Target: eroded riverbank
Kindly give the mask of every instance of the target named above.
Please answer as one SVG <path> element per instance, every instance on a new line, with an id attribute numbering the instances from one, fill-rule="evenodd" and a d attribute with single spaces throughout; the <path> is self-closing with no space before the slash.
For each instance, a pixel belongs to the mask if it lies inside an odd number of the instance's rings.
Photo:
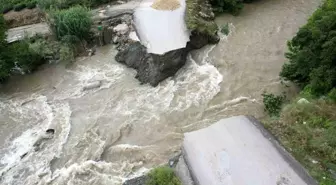
<path id="1" fill-rule="evenodd" d="M 228 37 L 223 37 L 217 46 L 209 46 L 192 54 L 189 58 L 186 66 L 181 69 L 174 78 L 167 79 L 156 88 L 140 84 L 134 77 L 136 72 L 114 61 L 115 49 L 111 46 L 98 49 L 97 54 L 90 58 L 81 58 L 72 66 L 67 68 L 62 64 L 46 67 L 33 74 L 12 80 L 2 88 L 0 103 L 1 118 L 0 131 L 1 139 L 0 164 L 1 184 L 94 184 L 117 184 L 137 173 L 165 162 L 180 149 L 183 133 L 204 127 L 222 118 L 242 114 L 252 115 L 259 118 L 264 115 L 261 100 L 261 93 L 265 90 L 278 93 L 283 91 L 278 75 L 282 65 L 285 61 L 284 56 L 286 41 L 292 37 L 318 5 L 320 0 L 264 0 L 246 6 L 242 14 L 236 17 L 226 15 L 216 18 L 219 25 L 230 23 L 231 32 Z M 34 152 L 31 147 L 39 134 L 49 127 L 55 128 L 56 132 L 55 137 L 46 143 L 40 151 Z M 83 85 L 101 80 L 100 88 L 82 92 Z M 25 152 L 29 152 L 22 160 L 21 157 Z"/>

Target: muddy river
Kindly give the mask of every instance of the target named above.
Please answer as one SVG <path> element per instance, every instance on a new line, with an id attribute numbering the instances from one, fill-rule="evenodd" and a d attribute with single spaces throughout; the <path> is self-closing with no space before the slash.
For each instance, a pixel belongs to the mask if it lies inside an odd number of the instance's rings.
<path id="1" fill-rule="evenodd" d="M 192 53 L 188 58 L 187 64 L 172 78 L 167 79 L 155 88 L 148 85 L 140 85 L 135 78 L 135 71 L 115 62 L 114 58 L 116 51 L 113 46 L 106 46 L 98 49 L 96 56 L 79 58 L 73 65 L 56 64 L 48 65 L 33 74 L 11 79 L 0 91 L 0 185 L 44 185 L 48 184 L 67 185 L 104 185 L 119 184 L 126 179 L 138 175 L 155 166 L 164 163 L 180 150 L 184 133 L 205 127 L 220 119 L 235 115 L 251 115 L 261 119 L 264 115 L 261 94 L 265 91 L 279 93 L 284 91 L 293 92 L 292 88 L 284 88 L 278 75 L 285 60 L 286 41 L 293 36 L 322 0 L 261 0 L 247 5 L 239 16 L 223 15 L 216 20 L 219 25 L 229 24 L 230 32 L 228 36 L 221 35 L 220 44 L 206 47 Z M 33 145 L 46 129 L 55 129 L 54 137 L 43 142 L 37 150 Z M 90 83 L 98 81 L 102 84 L 99 88 L 83 91 L 83 87 Z"/>

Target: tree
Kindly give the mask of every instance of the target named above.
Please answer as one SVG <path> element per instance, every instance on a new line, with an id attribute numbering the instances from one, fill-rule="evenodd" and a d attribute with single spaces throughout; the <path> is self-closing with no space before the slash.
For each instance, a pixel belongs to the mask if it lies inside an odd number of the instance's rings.
<path id="1" fill-rule="evenodd" d="M 301 28 L 292 40 L 288 42 L 289 52 L 285 55 L 290 61 L 284 65 L 280 75 L 287 80 L 293 81 L 301 87 L 303 88 L 307 86 L 310 88 L 312 93 L 316 95 L 322 95 L 327 93 L 336 86 L 336 1 L 332 0 L 326 0 L 322 6 L 313 14 L 306 25 Z"/>

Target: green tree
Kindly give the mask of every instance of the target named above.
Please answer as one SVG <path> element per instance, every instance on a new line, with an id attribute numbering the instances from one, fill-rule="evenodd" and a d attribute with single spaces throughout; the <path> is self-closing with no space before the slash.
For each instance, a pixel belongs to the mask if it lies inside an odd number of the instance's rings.
<path id="1" fill-rule="evenodd" d="M 288 44 L 289 52 L 285 55 L 290 61 L 284 65 L 280 75 L 287 80 L 293 81 L 303 88 L 308 85 L 309 85 L 313 94 L 318 95 L 322 95 L 327 93 L 336 86 L 336 1 L 332 0 L 326 0 L 322 6 L 313 14 L 306 25 L 301 28 L 296 35 Z"/>
<path id="2" fill-rule="evenodd" d="M 5 80 L 9 77 L 11 69 L 13 68 L 14 64 L 13 62 L 10 62 L 10 58 L 9 60 L 10 54 L 9 56 L 7 50 L 6 33 L 6 28 L 5 21 L 2 15 L 0 13 L 0 82 L 1 82 Z"/>
<path id="3" fill-rule="evenodd" d="M 210 1 L 215 12 L 220 13 L 224 12 L 228 12 L 233 14 L 236 15 L 243 9 L 244 5 L 243 3 L 248 3 L 254 1 L 252 0 L 210 0 Z"/>

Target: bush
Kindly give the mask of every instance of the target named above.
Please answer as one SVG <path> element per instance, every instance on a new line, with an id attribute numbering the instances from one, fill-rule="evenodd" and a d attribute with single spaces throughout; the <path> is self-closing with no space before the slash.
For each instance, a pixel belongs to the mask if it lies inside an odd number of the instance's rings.
<path id="1" fill-rule="evenodd" d="M 209 35 L 213 37 L 217 37 L 218 26 L 215 22 L 207 19 L 204 19 L 201 15 L 200 17 L 201 8 L 202 6 L 206 6 L 206 2 L 202 0 L 186 0 L 187 11 L 186 12 L 186 23 L 189 30 L 193 30 L 199 33 Z"/>
<path id="2" fill-rule="evenodd" d="M 6 28 L 5 21 L 2 15 L 0 13 L 0 82 L 2 82 L 7 79 L 10 75 L 10 71 L 14 65 L 15 64 L 11 62 L 8 57 L 10 56 L 7 51 L 6 35 Z"/>
<path id="3" fill-rule="evenodd" d="M 227 12 L 231 13 L 235 15 L 237 15 L 243 7 L 244 6 L 242 1 L 238 0 L 212 0 L 211 2 L 213 6 L 215 12 L 221 13 L 223 12 Z"/>
<path id="4" fill-rule="evenodd" d="M 173 170 L 174 169 L 172 169 L 168 167 L 158 167 L 151 171 L 148 176 L 149 176 L 149 178 L 145 185 L 182 185 L 182 184 L 178 178 L 176 176 Z"/>
<path id="5" fill-rule="evenodd" d="M 226 24 L 222 26 L 221 31 L 224 35 L 228 35 L 230 31 L 229 29 L 229 25 L 227 22 Z"/>
<path id="6" fill-rule="evenodd" d="M 72 43 L 76 42 L 77 41 L 81 41 L 90 39 L 91 35 L 90 31 L 92 23 L 91 17 L 88 9 L 84 7 L 80 6 L 76 6 L 66 10 L 55 10 L 51 12 L 50 11 L 49 23 L 52 30 L 58 41 L 66 40 Z"/>
<path id="7" fill-rule="evenodd" d="M 336 185 L 336 182 L 333 178 L 332 171 L 336 171 L 336 113 L 335 115 L 336 104 L 327 100 L 321 99 L 316 100 L 311 100 L 310 103 L 305 103 L 301 104 L 294 102 L 284 107 L 279 119 L 273 120 L 266 123 L 266 125 L 271 131 L 275 135 L 280 139 L 282 144 L 294 155 L 296 159 L 304 165 L 309 171 L 312 176 L 322 184 L 331 185 Z"/>
<path id="8" fill-rule="evenodd" d="M 227 12 L 231 13 L 235 15 L 236 15 L 241 11 L 244 6 L 243 2 L 251 2 L 254 0 L 212 0 L 210 1 L 213 7 L 214 11 L 218 13 Z"/>
<path id="9" fill-rule="evenodd" d="M 28 43 L 26 41 L 22 41 L 20 42 L 14 43 L 9 46 L 9 52 L 13 54 L 11 54 L 11 59 L 14 63 L 17 68 L 20 69 L 20 73 L 30 73 L 43 63 L 43 57 L 41 56 L 30 48 Z"/>
<path id="10" fill-rule="evenodd" d="M 262 94 L 263 98 L 263 102 L 265 107 L 265 111 L 271 116 L 279 116 L 279 114 L 281 110 L 282 105 L 284 102 L 286 98 L 285 95 L 279 96 L 277 96 L 273 94 L 269 93 L 264 93 Z"/>
<path id="11" fill-rule="evenodd" d="M 336 88 L 333 88 L 328 94 L 328 98 L 335 102 L 336 102 Z"/>
<path id="12" fill-rule="evenodd" d="M 286 55 L 290 62 L 284 65 L 280 75 L 287 80 L 293 81 L 301 87 L 310 86 L 312 95 L 322 95 L 327 93 L 336 86 L 336 1 L 332 0 L 326 0 L 322 6 L 314 13 L 305 26 L 303 26 L 292 40 L 288 42 L 289 51 Z"/>
<path id="13" fill-rule="evenodd" d="M 14 6 L 14 11 L 20 11 L 25 8 L 26 8 L 26 4 L 24 3 L 20 3 L 22 4 L 18 4 Z"/>
<path id="14" fill-rule="evenodd" d="M 36 7 L 36 3 L 37 2 L 33 1 L 29 3 L 28 2 L 27 7 L 29 9 L 34 9 Z"/>
<path id="15" fill-rule="evenodd" d="M 12 10 L 13 10 L 14 7 L 12 5 L 8 5 L 3 7 L 1 12 L 3 13 L 1 14 L 5 14 Z"/>
<path id="16" fill-rule="evenodd" d="M 89 7 L 96 6 L 102 4 L 106 1 L 96 0 L 38 0 L 37 3 L 40 8 L 47 10 L 55 8 L 60 9 L 68 9 L 69 7 L 79 5 Z M 110 1 L 105 0 L 108 2 Z"/>

